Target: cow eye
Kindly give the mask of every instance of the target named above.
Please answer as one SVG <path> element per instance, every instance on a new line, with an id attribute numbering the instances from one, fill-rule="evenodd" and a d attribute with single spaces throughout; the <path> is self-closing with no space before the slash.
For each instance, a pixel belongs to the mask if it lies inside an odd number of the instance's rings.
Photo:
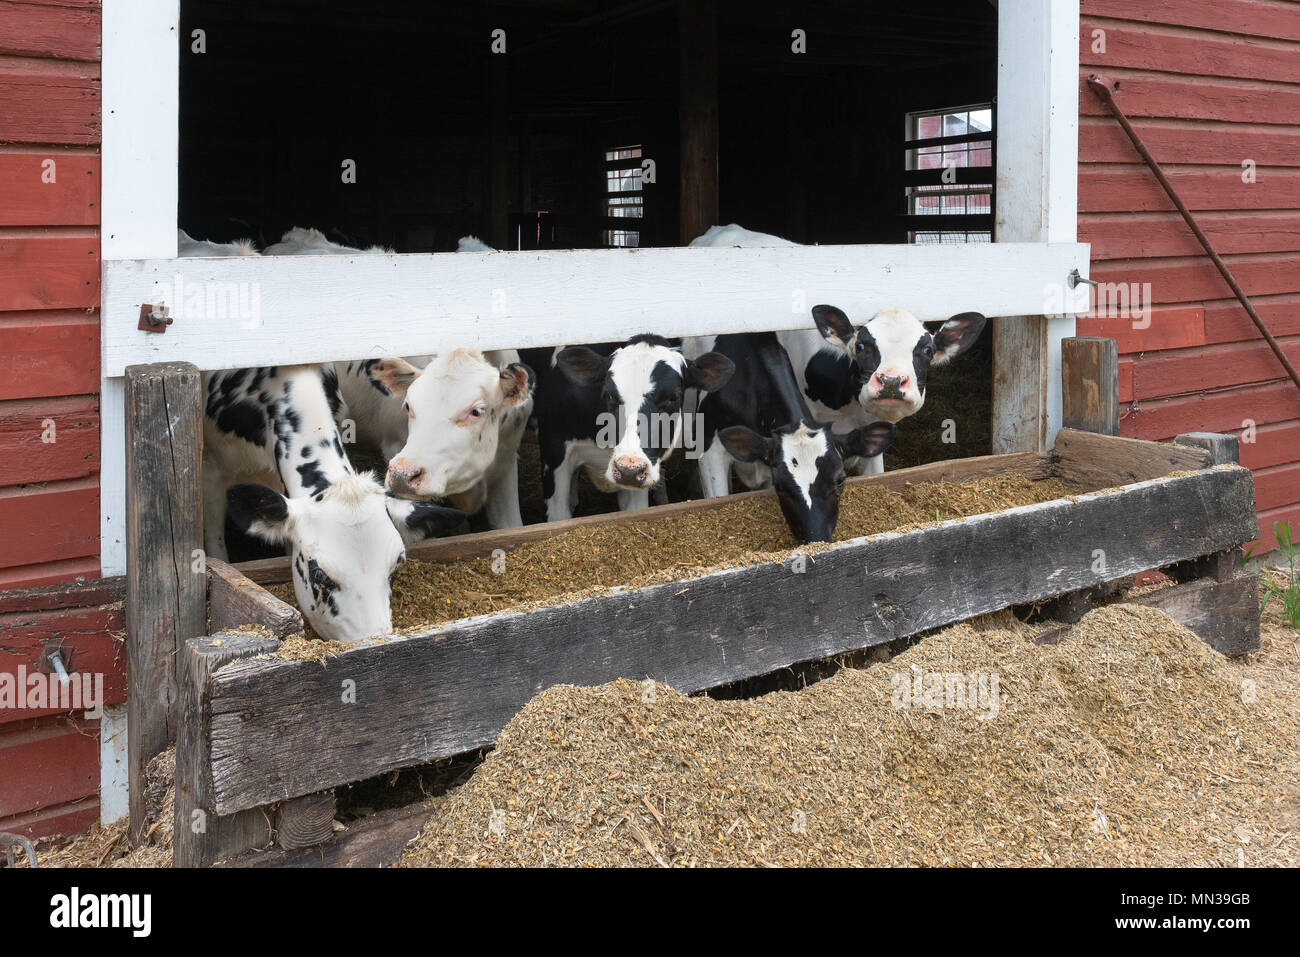
<path id="1" fill-rule="evenodd" d="M 404 402 L 403 407 L 407 414 L 409 419 L 414 420 L 414 414 L 410 407 L 408 402 Z"/>
<path id="2" fill-rule="evenodd" d="M 935 351 L 931 344 L 925 344 L 921 351 L 926 358 L 933 358 Z"/>

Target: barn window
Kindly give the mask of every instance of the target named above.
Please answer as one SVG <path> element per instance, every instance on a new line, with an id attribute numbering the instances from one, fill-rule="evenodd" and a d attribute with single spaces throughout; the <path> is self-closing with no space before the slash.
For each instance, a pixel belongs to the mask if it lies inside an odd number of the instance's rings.
<path id="1" fill-rule="evenodd" d="M 605 207 L 604 214 L 607 220 L 642 219 L 644 212 L 644 201 L 641 160 L 642 148 L 639 144 L 612 148 L 605 151 Z M 640 245 L 640 231 L 611 223 L 604 233 L 604 244 L 610 247 L 636 247 Z"/>
<path id="2" fill-rule="evenodd" d="M 992 241 L 993 213 L 993 112 L 991 103 L 910 113 L 906 115 L 905 152 L 908 242 L 924 244 L 987 243 Z"/>

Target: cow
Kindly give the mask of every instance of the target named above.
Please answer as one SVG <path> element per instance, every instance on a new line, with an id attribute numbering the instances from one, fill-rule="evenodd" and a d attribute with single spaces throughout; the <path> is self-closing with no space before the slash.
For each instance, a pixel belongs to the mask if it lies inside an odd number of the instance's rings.
<path id="1" fill-rule="evenodd" d="M 896 423 L 918 411 L 924 403 L 928 370 L 952 359 L 974 345 L 987 321 L 979 312 L 960 313 L 943 322 L 933 331 L 913 314 L 901 308 L 884 309 L 855 329 L 838 307 L 823 305 L 813 308 L 814 329 L 778 332 L 778 338 L 790 358 L 800 388 L 816 420 L 829 423 L 838 435 L 880 420 Z M 690 243 L 690 247 L 748 246 L 797 246 L 793 242 L 732 224 L 712 227 Z M 883 459 L 877 455 L 849 461 L 850 470 L 863 474 L 883 472 Z"/>
<path id="2" fill-rule="evenodd" d="M 320 636 L 349 643 L 392 632 L 391 577 L 405 559 L 405 544 L 450 534 L 464 525 L 465 516 L 459 510 L 389 497 L 371 473 L 356 474 L 349 462 L 336 425 L 341 403 L 333 368 L 306 365 L 237 369 L 203 374 L 204 420 L 203 476 L 205 547 L 209 556 L 226 558 L 224 532 L 227 512 L 237 529 L 271 544 L 284 546 L 290 555 L 295 594 L 305 618 Z"/>
<path id="3" fill-rule="evenodd" d="M 506 528 L 522 526 L 518 492 L 518 449 L 533 409 L 535 384 L 531 369 L 515 361 L 499 366 L 475 350 L 454 349 L 431 356 L 421 366 L 400 358 L 336 363 L 343 394 L 360 441 L 377 446 L 388 463 L 385 484 L 390 493 L 406 498 L 445 498 L 470 515 L 483 510 L 491 528 Z"/>
<path id="4" fill-rule="evenodd" d="M 228 243 L 216 243 L 205 240 L 196 240 L 183 230 L 178 230 L 178 256 L 182 258 L 259 256 L 252 239 L 241 239 Z"/>
<path id="5" fill-rule="evenodd" d="M 879 422 L 838 435 L 813 419 L 798 386 L 789 358 L 774 332 L 720 335 L 710 348 L 731 360 L 736 371 L 722 388 L 708 393 L 700 404 L 704 452 L 699 461 L 702 490 L 706 498 L 729 494 L 729 475 L 733 468 L 748 489 L 774 488 L 789 529 L 799 543 L 832 541 L 845 477 L 844 458 L 874 456 L 884 452 L 897 435 L 893 423 Z"/>
<path id="6" fill-rule="evenodd" d="M 337 425 L 345 410 L 332 365 L 246 368 L 204 373 L 203 517 L 206 553 L 214 558 L 228 558 L 225 540 L 227 514 L 240 531 L 290 551 L 294 590 L 305 618 L 322 637 L 348 642 L 391 632 L 391 575 L 405 558 L 405 544 L 449 534 L 464 525 L 465 515 L 458 510 L 389 497 L 371 473 L 357 474 L 346 456 Z M 258 255 L 247 240 L 227 245 L 194 240 L 182 231 L 177 240 L 181 257 Z"/>
<path id="7" fill-rule="evenodd" d="M 359 442 L 377 449 L 389 465 L 384 482 L 391 493 L 408 498 L 445 497 L 469 515 L 484 511 L 492 529 L 522 526 L 518 492 L 518 450 L 533 409 L 535 383 L 531 370 L 519 363 L 517 351 L 505 350 L 483 354 L 468 349 L 453 349 L 440 354 L 334 363 L 341 390 Z M 267 255 L 370 253 L 386 251 L 377 246 L 365 251 L 332 244 L 318 230 L 295 228 L 286 233 L 280 245 L 267 250 Z M 493 251 L 474 237 L 463 237 L 461 246 Z"/>
<path id="8" fill-rule="evenodd" d="M 577 498 L 575 471 L 584 470 L 599 490 L 617 493 L 620 510 L 647 508 L 650 491 L 661 481 L 660 465 L 681 440 L 683 403 L 687 388 L 711 391 L 722 387 L 733 372 L 731 360 L 710 351 L 689 360 L 663 337 L 649 334 L 634 336 L 624 344 L 611 347 L 570 346 L 556 351 L 553 368 L 537 400 L 538 434 L 547 522 L 570 518 Z"/>
<path id="9" fill-rule="evenodd" d="M 363 249 L 341 245 L 328 240 L 322 232 L 314 228 L 293 227 L 284 233 L 280 241 L 267 247 L 263 254 L 269 256 L 298 255 L 340 255 L 363 254 L 391 254 L 395 251 L 378 245 Z"/>

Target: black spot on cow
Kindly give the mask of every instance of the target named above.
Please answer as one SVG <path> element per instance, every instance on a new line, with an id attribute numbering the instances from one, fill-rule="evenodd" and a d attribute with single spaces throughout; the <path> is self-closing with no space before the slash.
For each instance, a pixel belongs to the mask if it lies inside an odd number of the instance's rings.
<path id="1" fill-rule="evenodd" d="M 805 395 L 831 409 L 840 409 L 855 401 L 864 379 L 857 366 L 845 355 L 821 349 L 809 360 L 805 368 Z"/>
<path id="2" fill-rule="evenodd" d="M 308 559 L 308 575 L 306 580 L 312 591 L 314 608 L 320 610 L 326 606 L 331 616 L 337 616 L 339 612 L 337 600 L 337 593 L 340 587 L 321 567 L 314 559 Z"/>
<path id="3" fill-rule="evenodd" d="M 301 478 L 304 487 L 314 493 L 322 493 L 331 483 L 316 461 L 308 461 L 299 465 L 296 470 Z"/>

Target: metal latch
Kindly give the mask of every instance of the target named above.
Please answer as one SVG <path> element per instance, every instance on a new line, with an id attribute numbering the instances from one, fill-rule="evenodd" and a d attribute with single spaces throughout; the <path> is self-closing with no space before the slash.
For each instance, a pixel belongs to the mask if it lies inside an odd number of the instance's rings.
<path id="1" fill-rule="evenodd" d="M 155 305 L 145 303 L 141 307 L 138 329 L 143 331 L 155 333 L 165 333 L 168 327 L 174 320 L 167 305 Z"/>

